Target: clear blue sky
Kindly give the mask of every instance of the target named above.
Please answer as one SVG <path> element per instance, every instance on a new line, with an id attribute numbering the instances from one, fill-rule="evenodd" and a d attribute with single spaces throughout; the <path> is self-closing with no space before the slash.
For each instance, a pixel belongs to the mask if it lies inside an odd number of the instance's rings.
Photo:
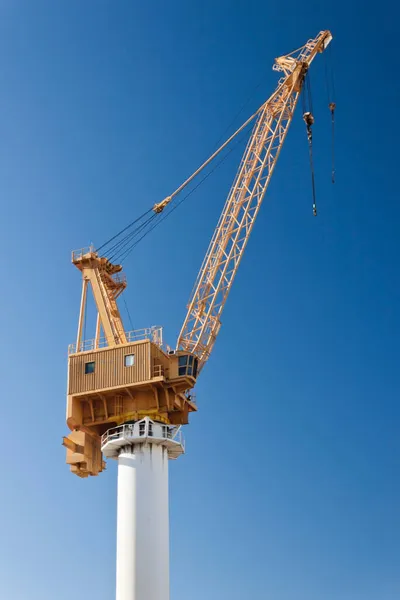
<path id="1" fill-rule="evenodd" d="M 333 31 L 337 106 L 337 184 L 330 185 L 330 129 L 322 56 L 317 59 L 311 76 L 316 123 L 314 133 L 319 216 L 313 219 L 306 139 L 299 107 L 223 317 L 223 326 L 212 357 L 200 379 L 197 392 L 200 409 L 186 430 L 187 455 L 171 466 L 171 600 L 263 599 L 272 600 L 394 600 L 400 597 L 399 286 L 398 117 L 398 9 L 387 2 L 269 2 L 208 0 L 135 2 L 103 0 L 1 0 L 0 5 L 0 158 L 2 270 L 2 432 L 0 598 L 16 600 L 109 600 L 114 597 L 116 464 L 111 464 L 102 476 L 83 481 L 70 475 L 64 463 L 66 349 L 75 336 L 80 292 L 79 275 L 70 264 L 70 250 L 93 242 L 98 244 L 174 189 L 205 158 L 259 81 L 264 80 L 241 116 L 246 117 L 271 93 L 277 78 L 271 70 L 273 57 L 290 51 L 325 27 Z M 126 268 L 129 284 L 126 296 L 135 327 L 164 324 L 167 341 L 173 345 L 182 322 L 189 293 L 239 159 L 238 152 L 132 254 Z"/>

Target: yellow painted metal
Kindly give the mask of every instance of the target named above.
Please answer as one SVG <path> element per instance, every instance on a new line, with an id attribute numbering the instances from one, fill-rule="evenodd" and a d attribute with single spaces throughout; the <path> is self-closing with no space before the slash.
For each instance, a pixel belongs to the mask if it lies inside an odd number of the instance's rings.
<path id="1" fill-rule="evenodd" d="M 98 312 L 96 322 L 95 345 L 94 346 L 96 350 L 99 346 L 99 342 L 101 333 L 101 325 L 100 316 Z M 79 346 L 76 347 L 79 348 Z"/>
<path id="2" fill-rule="evenodd" d="M 81 477 L 98 474 L 102 469 L 97 446 L 102 434 L 110 428 L 127 422 L 139 420 L 147 416 L 159 422 L 181 425 L 188 423 L 188 414 L 198 409 L 187 392 L 195 386 L 195 378 L 191 373 L 181 374 L 179 366 L 179 354 L 169 354 L 161 348 L 161 335 L 153 335 L 156 342 L 149 339 L 95 349 L 95 340 L 90 350 L 71 353 L 69 359 L 66 421 L 71 433 L 64 441 L 67 451 L 67 460 L 72 472 Z M 126 356 L 133 357 L 133 361 L 127 361 Z M 81 431 L 90 436 L 82 438 Z M 86 347 L 82 341 L 81 346 Z"/>
<path id="3" fill-rule="evenodd" d="M 84 323 L 87 292 L 88 280 L 83 278 L 82 283 L 82 290 L 80 310 L 78 326 L 78 331 L 77 335 L 76 348 L 80 349 L 82 339 L 83 323 Z"/>
<path id="4" fill-rule="evenodd" d="M 122 322 L 117 303 L 117 299 L 126 287 L 126 279 L 118 274 L 122 271 L 121 265 L 114 265 L 104 257 L 100 257 L 92 248 L 80 250 L 72 253 L 72 262 L 82 273 L 83 283 L 83 287 L 80 318 L 79 323 L 78 340 L 80 340 L 85 311 L 86 288 L 88 283 L 90 283 L 98 312 L 99 322 L 102 327 L 109 346 L 119 345 L 127 342 L 124 328 Z"/>
<path id="5" fill-rule="evenodd" d="M 176 353 L 164 348 L 161 335 L 150 329 L 151 337 L 138 341 L 125 332 L 116 300 L 126 287 L 126 281 L 120 274 L 122 266 L 113 264 L 90 248 L 72 253 L 72 262 L 82 272 L 83 284 L 77 339 L 77 343 L 69 357 L 67 412 L 67 424 L 72 432 L 64 440 L 71 471 L 81 477 L 96 475 L 105 468 L 101 453 L 100 443 L 101 435 L 111 427 L 148 416 L 160 422 L 186 425 L 189 413 L 198 410 L 189 392 L 195 385 L 196 375 L 180 364 L 180 355 L 191 356 L 191 370 L 197 356 L 200 370 L 208 358 L 221 325 L 220 317 L 290 124 L 308 68 L 318 52 L 322 52 L 332 39 L 330 32 L 324 31 L 294 52 L 276 59 L 274 69 L 283 73 L 275 93 L 190 177 L 172 194 L 152 209 L 158 214 L 203 169 L 211 162 L 252 119 L 256 121 L 238 171 L 202 265 L 188 307 L 188 311 L 180 333 Z M 90 283 L 98 313 L 95 338 L 88 346 L 82 339 L 87 288 Z M 124 356 L 132 354 L 135 360 L 128 366 Z M 104 334 L 106 347 L 100 337 L 101 329 Z"/>
<path id="6" fill-rule="evenodd" d="M 63 438 L 63 444 L 66 448 L 66 461 L 70 466 L 71 471 L 80 477 L 85 478 L 91 475 L 96 475 L 105 469 L 105 464 L 102 458 L 100 443 L 100 438 L 89 433 L 83 429 L 71 432 L 68 437 Z"/>
<path id="7" fill-rule="evenodd" d="M 268 100 L 263 104 L 234 181 L 196 281 L 188 307 L 188 311 L 179 336 L 177 348 L 191 352 L 199 357 L 199 371 L 209 357 L 221 325 L 220 317 L 267 188 L 293 116 L 305 76 L 315 56 L 326 48 L 332 38 L 330 31 L 323 31 L 314 39 L 310 40 L 302 47 L 294 52 L 276 59 L 274 69 L 283 73 L 276 90 Z"/>
<path id="8" fill-rule="evenodd" d="M 63 445 L 69 450 L 74 453 L 79 452 L 83 452 L 83 447 L 78 445 L 78 444 L 73 441 L 68 437 L 63 437 Z"/>
<path id="9" fill-rule="evenodd" d="M 69 372 L 68 393 L 73 394 L 105 389 L 126 385 L 130 385 L 151 380 L 152 376 L 151 369 L 151 341 L 145 341 L 108 347 L 90 352 L 80 353 L 70 356 Z M 135 358 L 135 364 L 131 367 L 124 367 L 124 357 L 132 353 Z M 85 364 L 94 362 L 94 372 L 87 374 L 85 370 Z"/>

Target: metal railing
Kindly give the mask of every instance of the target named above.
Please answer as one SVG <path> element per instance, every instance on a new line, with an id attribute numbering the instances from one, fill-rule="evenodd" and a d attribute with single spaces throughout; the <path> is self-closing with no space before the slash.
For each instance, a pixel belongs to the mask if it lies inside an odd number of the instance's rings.
<path id="1" fill-rule="evenodd" d="M 140 329 L 126 332 L 127 341 L 132 342 L 139 341 L 144 339 L 148 339 L 157 345 L 162 346 L 163 342 L 163 335 L 162 337 L 163 328 L 160 326 L 152 326 L 154 327 Z"/>
<path id="2" fill-rule="evenodd" d="M 187 400 L 194 404 L 197 404 L 197 396 L 195 392 L 191 390 L 185 394 Z"/>
<path id="3" fill-rule="evenodd" d="M 101 438 L 101 445 L 103 446 L 108 442 L 115 440 L 124 439 L 128 441 L 135 439 L 144 438 L 163 439 L 171 441 L 181 445 L 184 449 L 185 443 L 183 434 L 180 426 L 170 425 L 166 424 L 158 425 L 159 432 L 152 432 L 150 428 L 153 424 L 152 420 L 147 419 L 134 423 L 136 424 L 126 424 L 112 428 L 104 433 Z"/>
<path id="4" fill-rule="evenodd" d="M 164 371 L 164 366 L 160 364 L 156 365 L 153 365 L 153 377 L 163 377 L 164 375 L 165 369 Z"/>
<path id="5" fill-rule="evenodd" d="M 79 260 L 86 254 L 92 253 L 96 251 L 95 250 L 94 246 L 90 245 L 91 246 L 72 251 L 72 262 Z"/>
<path id="6" fill-rule="evenodd" d="M 127 343 L 131 343 L 144 340 L 149 340 L 156 344 L 161 348 L 163 343 L 162 334 L 162 327 L 154 326 L 155 327 L 146 328 L 125 332 Z M 79 345 L 79 349 L 75 343 L 69 345 L 68 350 L 68 354 L 73 354 L 79 352 L 85 352 L 107 347 L 108 345 L 107 341 L 105 337 L 100 337 L 96 343 L 96 339 L 83 340 Z"/>
<path id="7" fill-rule="evenodd" d="M 127 280 L 126 278 L 126 274 L 124 273 L 116 273 L 112 275 L 112 277 L 113 281 L 117 284 L 125 284 Z"/>

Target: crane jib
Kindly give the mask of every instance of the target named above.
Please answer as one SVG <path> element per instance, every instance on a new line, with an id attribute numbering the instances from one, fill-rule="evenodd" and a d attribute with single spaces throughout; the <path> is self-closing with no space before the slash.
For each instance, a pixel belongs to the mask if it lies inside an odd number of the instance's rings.
<path id="1" fill-rule="evenodd" d="M 260 107 L 258 116 L 234 181 L 196 281 L 189 304 L 187 314 L 178 339 L 177 349 L 189 350 L 199 357 L 199 371 L 203 367 L 209 356 L 220 328 L 220 318 L 245 248 L 267 188 L 293 116 L 306 74 L 316 54 L 325 50 L 332 38 L 330 31 L 325 31 L 294 52 L 276 59 L 273 69 L 283 73 L 276 90 L 268 100 Z"/>

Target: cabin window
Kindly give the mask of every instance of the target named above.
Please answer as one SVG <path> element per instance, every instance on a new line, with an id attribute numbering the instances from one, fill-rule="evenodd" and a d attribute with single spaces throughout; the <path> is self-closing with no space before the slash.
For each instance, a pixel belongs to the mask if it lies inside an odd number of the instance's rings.
<path id="1" fill-rule="evenodd" d="M 135 362 L 135 356 L 134 354 L 124 355 L 124 365 L 125 367 L 129 367 L 134 366 Z"/>
<path id="2" fill-rule="evenodd" d="M 183 376 L 187 375 L 192 376 L 196 378 L 197 374 L 198 366 L 198 359 L 191 355 L 186 355 L 184 356 L 180 356 L 178 360 L 178 372 L 179 376 Z"/>
<path id="3" fill-rule="evenodd" d="M 183 376 L 187 374 L 186 373 L 188 357 L 189 356 L 185 355 L 183 356 L 179 356 L 178 363 L 178 368 L 179 366 L 178 372 L 179 376 Z"/>
<path id="4" fill-rule="evenodd" d="M 144 436 L 145 434 L 145 421 L 141 421 L 140 423 L 139 421 L 139 436 Z"/>
<path id="5" fill-rule="evenodd" d="M 91 362 L 86 362 L 85 365 L 85 374 L 91 374 L 95 372 L 95 362 L 93 361 Z"/>
<path id="6" fill-rule="evenodd" d="M 193 362 L 194 358 L 193 356 L 189 356 L 188 359 L 188 364 L 187 373 L 188 375 L 192 375 L 193 373 Z"/>
<path id="7" fill-rule="evenodd" d="M 180 356 L 178 360 L 178 374 L 181 378 L 184 375 L 189 375 L 192 377 L 197 377 L 197 372 L 198 362 L 197 357 L 186 354 L 185 356 Z"/>

